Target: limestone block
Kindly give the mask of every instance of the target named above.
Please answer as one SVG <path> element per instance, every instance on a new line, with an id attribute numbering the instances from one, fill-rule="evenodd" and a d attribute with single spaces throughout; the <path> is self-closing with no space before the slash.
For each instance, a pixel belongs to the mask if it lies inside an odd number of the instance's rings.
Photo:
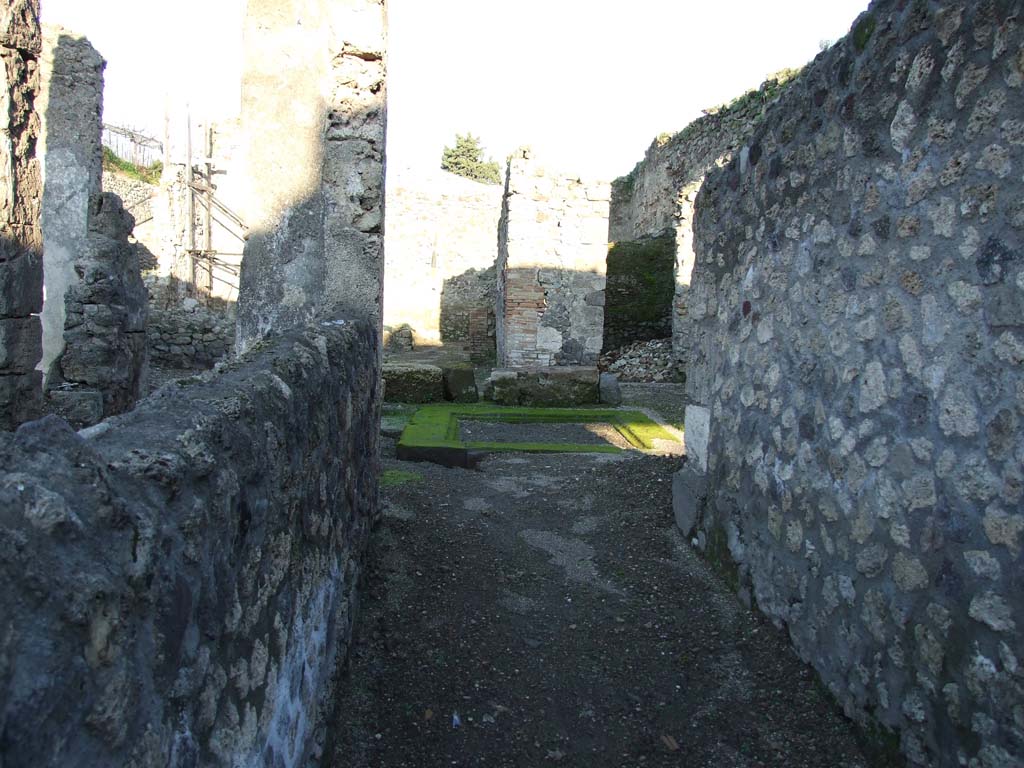
<path id="1" fill-rule="evenodd" d="M 581 366 L 556 366 L 515 369 L 500 369 L 493 371 L 484 387 L 484 398 L 502 405 L 536 407 L 567 407 L 579 405 L 595 404 L 599 402 L 599 374 L 597 368 Z"/>
<path id="2" fill-rule="evenodd" d="M 622 404 L 622 396 L 618 378 L 615 374 L 605 372 L 600 374 L 599 385 L 599 399 L 601 403 L 610 405 L 617 406 Z"/>
<path id="3" fill-rule="evenodd" d="M 426 364 L 406 363 L 386 363 L 381 370 L 385 386 L 385 401 L 392 402 L 425 403 L 444 400 L 443 372 L 440 367 Z"/>
<path id="4" fill-rule="evenodd" d="M 474 369 L 467 367 L 445 367 L 443 371 L 443 380 L 444 396 L 446 400 L 461 403 L 479 402 L 479 395 L 476 383 Z"/>
<path id="5" fill-rule="evenodd" d="M 684 423 L 684 442 L 688 459 L 688 464 L 692 464 L 699 472 L 706 473 L 708 466 L 708 455 L 710 435 L 710 409 L 704 406 L 694 405 L 688 405 L 685 410 Z"/>
<path id="6" fill-rule="evenodd" d="M 687 461 L 686 465 L 673 475 L 672 486 L 672 502 L 675 521 L 677 526 L 684 536 L 692 534 L 700 519 L 707 500 L 708 488 L 707 476 L 704 470 L 698 470 L 692 467 L 692 459 Z"/>

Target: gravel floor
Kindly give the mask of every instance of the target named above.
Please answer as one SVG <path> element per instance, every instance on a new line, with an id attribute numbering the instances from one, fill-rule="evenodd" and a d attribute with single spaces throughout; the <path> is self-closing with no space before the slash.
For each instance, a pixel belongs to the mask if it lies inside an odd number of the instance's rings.
<path id="1" fill-rule="evenodd" d="M 878 765 L 865 756 L 852 725 L 841 716 L 780 632 L 741 605 L 679 535 L 671 522 L 670 477 L 679 459 L 639 454 L 500 455 L 484 461 L 476 471 L 397 461 L 389 439 L 383 468 L 415 473 L 418 477 L 384 488 L 385 519 L 375 532 L 358 629 L 325 747 L 325 763 L 336 768 L 471 766 L 812 766 L 852 768 Z"/>

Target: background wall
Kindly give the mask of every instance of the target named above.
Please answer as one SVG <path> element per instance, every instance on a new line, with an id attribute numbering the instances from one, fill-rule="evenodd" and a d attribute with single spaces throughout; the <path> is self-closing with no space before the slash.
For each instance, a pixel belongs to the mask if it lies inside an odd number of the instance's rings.
<path id="1" fill-rule="evenodd" d="M 516 152 L 509 162 L 498 238 L 497 363 L 509 367 L 565 365 L 594 365 L 601 350 L 607 246 L 609 185 L 546 169 L 526 148 Z"/>
<path id="2" fill-rule="evenodd" d="M 385 247 L 384 325 L 395 329 L 407 323 L 421 343 L 469 343 L 477 316 L 481 317 L 486 337 L 489 324 L 493 349 L 494 301 L 496 286 L 493 268 L 497 258 L 497 231 L 501 207 L 502 187 L 477 182 L 438 170 L 430 173 L 389 172 L 386 200 L 388 219 Z"/>

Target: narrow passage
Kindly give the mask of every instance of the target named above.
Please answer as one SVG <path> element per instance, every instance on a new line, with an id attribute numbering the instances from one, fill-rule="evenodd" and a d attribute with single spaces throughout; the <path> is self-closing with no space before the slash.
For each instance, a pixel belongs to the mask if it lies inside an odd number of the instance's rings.
<path id="1" fill-rule="evenodd" d="M 484 461 L 477 471 L 395 461 L 393 441 L 385 440 L 385 520 L 376 530 L 357 636 L 327 747 L 327 763 L 337 768 L 465 766 L 791 766 L 866 767 L 875 764 L 862 753 L 854 727 L 844 719 L 778 630 L 741 605 L 715 573 L 690 548 L 672 524 L 670 477 L 679 459 L 638 454 L 500 455 Z"/>

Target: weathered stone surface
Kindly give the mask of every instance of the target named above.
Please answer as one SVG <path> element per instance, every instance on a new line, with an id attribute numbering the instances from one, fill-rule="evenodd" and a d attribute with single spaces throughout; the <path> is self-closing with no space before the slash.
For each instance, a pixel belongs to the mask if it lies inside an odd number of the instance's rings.
<path id="1" fill-rule="evenodd" d="M 35 317 L 0 319 L 0 369 L 15 374 L 25 374 L 34 370 L 38 361 L 41 338 L 40 324 Z"/>
<path id="2" fill-rule="evenodd" d="M 148 294 L 141 278 L 137 250 L 128 240 L 134 221 L 124 210 L 120 197 L 104 192 L 90 201 L 88 234 L 84 251 L 75 261 L 76 272 L 81 271 L 81 277 L 65 289 L 65 349 L 50 368 L 47 387 L 56 388 L 69 384 L 99 391 L 103 394 L 105 416 L 122 413 L 132 407 L 141 394 L 146 362 L 146 320 L 148 308 Z"/>
<path id="3" fill-rule="evenodd" d="M 442 369 L 434 365 L 414 363 L 386 363 L 381 370 L 385 386 L 384 397 L 389 402 L 424 403 L 441 401 L 445 399 L 445 392 Z"/>
<path id="4" fill-rule="evenodd" d="M 241 351 L 271 330 L 299 324 L 312 317 L 352 316 L 369 318 L 381 328 L 385 110 L 385 24 L 383 0 L 284 0 L 249 3 L 245 26 L 246 51 L 242 90 L 243 155 L 248 159 L 244 174 L 247 198 L 240 213 L 252 231 L 242 263 L 238 310 L 238 341 Z"/>
<path id="5" fill-rule="evenodd" d="M 102 165 L 101 139 L 104 61 L 87 39 L 62 28 L 47 25 L 44 29 L 41 63 L 41 84 L 38 106 L 41 123 L 39 147 L 43 185 L 41 220 L 44 248 L 45 301 L 41 315 L 43 330 L 43 352 L 40 368 L 44 374 L 44 385 L 49 383 L 51 369 L 65 349 L 66 297 L 69 288 L 77 284 L 88 269 L 88 224 L 90 203 L 101 191 Z"/>
<path id="6" fill-rule="evenodd" d="M 688 459 L 687 464 L 680 470 L 673 475 L 672 496 L 673 513 L 676 525 L 685 537 L 692 534 L 702 516 L 707 500 L 708 483 L 706 473 L 692 465 L 692 459 Z"/>
<path id="7" fill-rule="evenodd" d="M 181 302 L 165 303 L 151 302 L 147 319 L 146 334 L 149 362 L 153 365 L 183 369 L 204 369 L 212 367 L 217 361 L 230 357 L 234 350 L 235 332 L 235 320 L 233 312 L 226 308 L 205 307 L 192 298 Z"/>
<path id="8" fill-rule="evenodd" d="M 99 391 L 82 388 L 67 388 L 65 389 L 51 389 L 46 394 L 46 408 L 48 412 L 56 415 L 67 421 L 73 428 L 78 429 L 96 424 L 104 418 L 103 409 L 103 396 Z"/>
<path id="9" fill-rule="evenodd" d="M 622 405 L 622 395 L 617 375 L 610 373 L 600 373 L 599 382 L 599 399 L 601 403 L 614 406 Z"/>
<path id="10" fill-rule="evenodd" d="M 39 122 L 35 104 L 39 87 L 38 62 L 41 45 L 38 0 L 12 0 L 0 8 L 0 69 L 3 79 L 0 101 L 4 105 L 5 121 L 0 127 L 0 320 L 14 320 L 19 341 L 16 354 L 4 353 L 13 367 L 0 366 L 0 430 L 12 429 L 24 420 L 37 417 L 41 404 L 41 377 L 34 372 L 24 372 L 29 358 L 39 359 L 42 350 L 37 340 L 34 351 L 25 345 L 42 335 L 28 325 L 39 325 L 38 317 L 32 316 L 42 308 L 42 245 L 39 224 L 40 181 L 36 147 L 39 131 Z M 7 332 L 8 343 L 14 337 Z"/>
<path id="11" fill-rule="evenodd" d="M 694 203 L 696 260 L 687 306 L 693 334 L 688 364 L 688 396 L 711 413 L 707 457 L 708 500 L 696 536 L 726 542 L 741 582 L 763 612 L 788 630 L 795 645 L 852 717 L 872 717 L 898 732 L 911 765 L 1022 764 L 1022 724 L 1008 716 L 1022 701 L 1017 659 L 1024 658 L 1024 594 L 1018 585 L 1023 528 L 1020 425 L 1024 391 L 1019 325 L 1024 230 L 1015 221 L 1024 148 L 1005 139 L 1003 125 L 1024 113 L 1024 79 L 1018 76 L 1024 31 L 1011 6 L 992 2 L 875 0 L 847 38 L 823 52 L 767 110 L 739 153 L 708 175 Z M 687 412 L 688 448 L 695 423 Z"/>
<path id="12" fill-rule="evenodd" d="M 515 369 L 498 369 L 492 372 L 484 387 L 483 398 L 502 405 L 536 407 L 564 407 L 599 403 L 599 375 L 596 368 L 583 366 L 558 367 Z"/>
<path id="13" fill-rule="evenodd" d="M 701 474 L 708 471 L 708 455 L 710 435 L 710 411 L 707 407 L 696 405 L 688 405 L 685 410 L 684 421 L 684 441 L 688 460 Z"/>
<path id="14" fill-rule="evenodd" d="M 603 339 L 603 302 L 595 298 L 605 290 L 608 203 L 606 184 L 591 183 L 543 168 L 527 149 L 520 149 L 512 155 L 508 168 L 498 236 L 497 355 L 499 365 L 511 368 L 559 365 L 592 365 L 597 363 Z"/>
<path id="15" fill-rule="evenodd" d="M 443 382 L 444 398 L 450 401 L 462 403 L 479 402 L 479 394 L 473 368 L 469 367 L 445 367 L 443 371 Z"/>
<path id="16" fill-rule="evenodd" d="M 324 324 L 284 334 L 203 381 L 165 387 L 132 412 L 77 434 L 53 415 L 0 438 L 0 541 L 17 544 L 0 548 L 0 613 L 4 618 L 0 675 L 5 693 L 0 718 L 4 766 L 193 765 L 305 765 L 314 753 L 314 729 L 350 640 L 365 546 L 377 509 L 379 380 L 377 329 L 355 322 Z"/>

